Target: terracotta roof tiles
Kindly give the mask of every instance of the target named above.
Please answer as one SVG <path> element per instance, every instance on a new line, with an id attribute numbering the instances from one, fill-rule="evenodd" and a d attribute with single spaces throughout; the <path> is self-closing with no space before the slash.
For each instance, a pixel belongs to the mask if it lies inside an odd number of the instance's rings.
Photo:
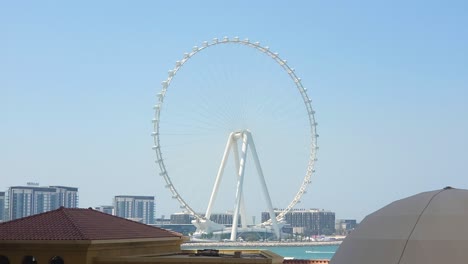
<path id="1" fill-rule="evenodd" d="M 182 237 L 182 234 L 147 225 L 104 213 L 91 209 L 67 208 L 61 207 L 59 209 L 3 223 L 0 223 L 0 240 L 95 240 L 128 239 Z"/>

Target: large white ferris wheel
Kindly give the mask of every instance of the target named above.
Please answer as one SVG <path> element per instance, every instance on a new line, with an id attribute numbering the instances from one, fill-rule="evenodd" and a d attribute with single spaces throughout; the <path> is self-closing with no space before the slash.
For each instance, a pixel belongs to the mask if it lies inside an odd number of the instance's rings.
<path id="1" fill-rule="evenodd" d="M 259 181 L 270 219 L 258 225 L 264 228 L 269 227 L 279 239 L 280 234 L 280 227 L 285 215 L 300 201 L 308 186 L 311 182 L 311 178 L 316 160 L 317 142 L 316 123 L 310 97 L 307 93 L 307 89 L 303 86 L 301 80 L 296 74 L 294 69 L 288 65 L 286 60 L 282 59 L 277 53 L 270 51 L 269 47 L 263 46 L 258 42 L 252 42 L 247 39 L 242 40 L 237 37 L 230 39 L 225 37 L 221 39 L 214 38 L 211 42 L 206 41 L 200 46 L 193 47 L 191 51 L 185 54 L 181 60 L 177 61 L 175 67 L 169 71 L 167 79 L 162 82 L 162 88 L 157 97 L 157 102 L 154 107 L 154 130 L 152 134 L 154 141 L 153 148 L 156 154 L 156 162 L 159 166 L 159 174 L 163 177 L 166 184 L 166 188 L 170 190 L 172 197 L 178 201 L 182 209 L 195 217 L 193 222 L 197 227 L 197 233 L 209 233 L 225 230 L 225 226 L 211 222 L 210 217 L 219 192 L 219 188 L 229 156 L 233 155 L 236 180 L 236 184 L 231 187 L 235 192 L 233 223 L 238 223 L 239 218 L 243 228 L 247 228 L 246 209 L 245 193 L 244 182 L 248 152 L 250 153 Z M 216 176 L 213 171 L 213 177 L 208 177 L 213 186 L 205 213 L 201 213 L 192 207 L 177 188 L 171 173 L 171 168 L 167 166 L 167 158 L 164 153 L 164 138 L 160 139 L 165 132 L 160 128 L 164 118 L 165 103 L 172 83 L 176 80 L 176 76 L 187 63 L 198 54 L 212 47 L 222 45 L 235 45 L 249 48 L 257 53 L 270 58 L 279 66 L 285 76 L 289 77 L 290 86 L 296 88 L 295 94 L 303 104 L 302 110 L 304 118 L 308 128 L 306 143 L 308 147 L 307 162 L 303 165 L 304 173 L 298 189 L 289 203 L 276 217 L 266 180 L 262 167 L 268 167 L 270 164 L 261 164 L 262 158 L 258 155 L 256 146 L 254 142 L 255 131 L 250 131 L 250 127 L 239 127 L 229 133 L 227 141 Z M 231 235 L 231 240 L 235 240 L 239 230 L 237 224 L 232 224 Z M 253 95 L 243 93 L 242 97 L 248 97 Z M 219 164 L 219 161 L 213 160 L 212 163 Z M 184 167 L 183 163 L 178 167 Z M 222 153 L 220 148 L 218 154 Z M 184 172 L 188 174 L 192 172 Z"/>

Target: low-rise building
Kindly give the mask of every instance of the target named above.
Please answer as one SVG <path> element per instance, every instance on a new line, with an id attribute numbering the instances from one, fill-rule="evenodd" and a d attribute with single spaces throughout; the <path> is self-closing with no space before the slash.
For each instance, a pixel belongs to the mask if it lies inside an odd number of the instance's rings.
<path id="1" fill-rule="evenodd" d="M 0 223 L 0 263 L 7 263 L 100 264 L 141 264 L 208 263 L 216 264 L 253 263 L 278 264 L 283 262 L 283 258 L 269 251 L 251 250 L 225 250 L 221 251 L 213 250 L 181 250 L 180 246 L 187 238 L 178 233 L 121 218 L 90 209 L 64 208 L 59 209 L 7 222 Z"/>
<path id="2" fill-rule="evenodd" d="M 357 226 L 357 221 L 354 219 L 337 219 L 335 225 L 336 233 L 340 235 L 346 235 L 353 231 Z"/>
<path id="3" fill-rule="evenodd" d="M 176 225 L 185 224 L 191 224 L 191 221 L 194 219 L 192 215 L 184 212 L 179 212 L 181 213 L 177 213 L 171 214 L 170 219 L 170 224 L 178 224 Z"/>
<path id="4" fill-rule="evenodd" d="M 216 223 L 229 226 L 232 226 L 233 222 L 233 212 L 227 212 L 225 213 L 212 213 L 210 217 L 210 220 Z M 239 226 L 241 223 L 241 218 L 239 218 L 238 223 Z"/>
<path id="5" fill-rule="evenodd" d="M 285 215 L 284 220 L 293 228 L 293 232 L 296 233 L 303 234 L 307 236 L 316 235 L 332 235 L 335 231 L 335 213 L 330 211 L 325 210 L 313 209 L 294 209 L 289 212 Z M 267 221 L 270 217 L 269 212 L 262 212 L 262 222 Z M 277 215 L 283 211 L 275 209 L 275 214 Z"/>

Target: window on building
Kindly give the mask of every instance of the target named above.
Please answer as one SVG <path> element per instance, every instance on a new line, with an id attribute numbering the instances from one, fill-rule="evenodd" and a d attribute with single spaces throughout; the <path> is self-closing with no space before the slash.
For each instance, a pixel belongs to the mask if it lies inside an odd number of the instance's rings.
<path id="1" fill-rule="evenodd" d="M 6 256 L 0 255 L 0 264 L 10 264 L 10 262 L 8 258 Z"/>
<path id="2" fill-rule="evenodd" d="M 49 263 L 52 264 L 64 264 L 64 262 L 63 258 L 62 258 L 59 256 L 55 256 L 51 258 Z"/>
<path id="3" fill-rule="evenodd" d="M 23 262 L 21 263 L 26 264 L 37 264 L 37 261 L 35 257 L 33 256 L 28 255 L 30 256 L 26 256 L 23 258 Z"/>

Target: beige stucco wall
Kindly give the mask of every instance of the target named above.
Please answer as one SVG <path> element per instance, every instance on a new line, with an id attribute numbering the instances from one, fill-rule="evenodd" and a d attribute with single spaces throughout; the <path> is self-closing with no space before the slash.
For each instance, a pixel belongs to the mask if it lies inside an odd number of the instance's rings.
<path id="1" fill-rule="evenodd" d="M 132 256 L 146 255 L 159 254 L 165 254 L 176 253 L 181 252 L 180 246 L 184 240 L 179 238 L 175 239 L 169 239 L 153 241 L 106 241 L 99 241 L 93 242 L 90 246 L 88 250 L 87 257 L 87 263 L 94 263 L 94 259 L 98 257 L 109 257 Z"/>
<path id="2" fill-rule="evenodd" d="M 49 263 L 50 259 L 55 256 L 59 256 L 63 258 L 65 263 L 70 264 L 81 264 L 86 263 L 86 253 L 88 246 L 87 244 L 79 243 L 52 243 L 49 241 L 18 241 L 7 243 L 0 241 L 0 255 L 7 256 L 11 263 L 22 263 L 25 256 L 34 256 L 38 263 Z"/>
<path id="3" fill-rule="evenodd" d="M 160 254 L 175 253 L 180 252 L 180 246 L 184 239 L 182 238 L 167 238 L 163 239 L 144 239 L 122 240 L 83 241 L 0 241 L 0 255 L 7 256 L 11 263 L 22 263 L 25 256 L 34 256 L 39 264 L 48 263 L 53 256 L 61 256 L 66 264 L 90 264 L 94 263 L 95 258 L 102 256 L 109 257 L 132 256 L 155 254 Z"/>
<path id="4" fill-rule="evenodd" d="M 226 258 L 196 257 L 186 256 L 190 253 L 196 253 L 192 250 L 181 251 L 180 246 L 184 239 L 171 239 L 173 240 L 143 241 L 130 240 L 90 241 L 9 241 L 11 242 L 0 241 L 0 255 L 4 255 L 8 257 L 11 263 L 22 263 L 24 257 L 29 255 L 34 256 L 39 264 L 49 263 L 50 259 L 54 256 L 61 256 L 66 264 L 126 264 L 130 263 L 134 264 L 163 263 L 171 264 L 178 263 L 240 263 L 277 264 L 282 263 L 283 258 L 269 251 L 264 251 L 244 250 L 244 252 L 257 253 L 263 254 L 266 258 L 257 259 L 239 258 Z M 219 253 L 234 255 L 234 250 L 223 250 Z M 174 253 L 185 253 L 185 256 L 163 256 Z"/>
<path id="5" fill-rule="evenodd" d="M 96 258 L 94 264 L 171 264 L 243 264 L 283 264 L 283 257 L 269 251 L 251 250 L 241 250 L 243 254 L 260 254 L 264 256 L 263 258 L 246 258 L 241 256 L 240 258 L 226 257 L 216 257 L 194 256 L 190 254 L 196 253 L 196 250 L 183 250 L 181 255 L 157 256 L 121 257 L 104 257 L 104 256 Z M 220 250 L 220 254 L 234 255 L 234 252 L 240 250 Z"/>

